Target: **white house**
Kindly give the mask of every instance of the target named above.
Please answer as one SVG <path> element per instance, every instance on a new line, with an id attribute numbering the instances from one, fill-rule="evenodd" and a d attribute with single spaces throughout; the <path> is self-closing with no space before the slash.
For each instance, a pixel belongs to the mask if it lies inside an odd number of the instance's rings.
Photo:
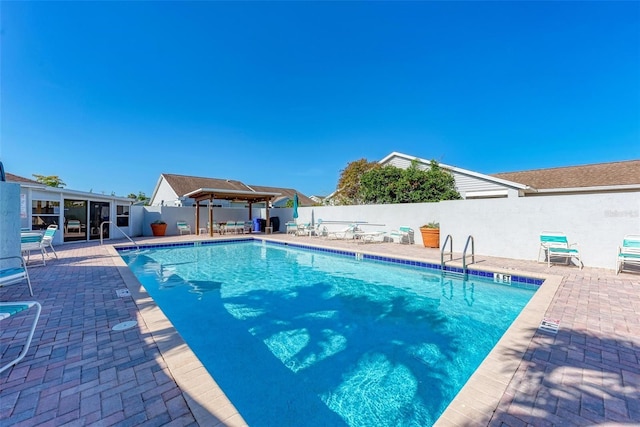
<path id="1" fill-rule="evenodd" d="M 546 196 L 550 195 L 585 194 L 620 192 L 640 192 L 640 160 L 625 161 L 533 170 L 487 175 L 439 163 L 440 168 L 450 171 L 454 177 L 456 187 L 463 199 Z M 380 160 L 381 165 L 390 165 L 402 168 L 408 168 L 415 159 L 421 168 L 425 169 L 430 166 L 430 160 L 395 152 Z"/>
<path id="2" fill-rule="evenodd" d="M 121 238 L 118 229 L 130 236 L 130 219 L 131 206 L 134 200 L 128 198 L 77 191 L 61 188 L 50 187 L 33 180 L 6 173 L 6 181 L 20 184 L 20 224 L 22 229 L 42 230 L 53 224 L 58 225 L 60 232 L 56 233 L 54 240 L 55 244 L 66 242 L 100 240 L 100 227 L 102 226 L 102 238 L 107 239 L 111 236 Z"/>
<path id="3" fill-rule="evenodd" d="M 456 167 L 438 163 L 439 167 L 451 173 L 455 180 L 456 189 L 460 194 L 463 199 L 480 198 L 509 197 L 517 197 L 522 196 L 525 192 L 531 189 L 526 185 Z M 378 162 L 383 166 L 389 165 L 405 169 L 409 167 L 414 160 L 418 161 L 418 166 L 422 169 L 428 169 L 432 161 L 396 152 L 393 152 Z"/>

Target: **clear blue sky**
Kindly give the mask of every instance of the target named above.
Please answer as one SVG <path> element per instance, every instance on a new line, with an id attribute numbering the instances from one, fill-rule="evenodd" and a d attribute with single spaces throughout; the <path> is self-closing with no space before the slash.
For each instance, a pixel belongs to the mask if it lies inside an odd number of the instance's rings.
<path id="1" fill-rule="evenodd" d="M 363 158 L 374 162 L 394 150 L 486 174 L 640 158 L 640 2 L 54 2 L 1 2 L 1 158 L 7 172 L 30 178 L 35 174 L 60 176 L 69 189 L 121 195 L 143 191 L 150 197 L 161 172 L 234 179 L 250 184 L 295 188 L 308 195 L 333 192 L 341 171 L 349 162 Z"/>

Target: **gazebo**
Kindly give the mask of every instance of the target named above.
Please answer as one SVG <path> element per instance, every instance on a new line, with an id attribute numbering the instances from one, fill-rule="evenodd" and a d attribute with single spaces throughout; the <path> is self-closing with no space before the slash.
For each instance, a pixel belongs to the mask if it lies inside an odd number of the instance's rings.
<path id="1" fill-rule="evenodd" d="M 249 191 L 243 190 L 217 189 L 208 188 L 200 188 L 183 195 L 186 197 L 194 199 L 196 212 L 195 215 L 196 221 L 196 225 L 200 223 L 200 215 L 199 208 L 201 202 L 208 201 L 208 220 L 209 224 L 213 224 L 213 199 L 236 201 L 245 201 L 249 203 L 249 221 L 252 221 L 252 204 L 257 203 L 265 202 L 266 208 L 266 219 L 267 227 L 271 227 L 269 213 L 269 202 L 278 195 L 282 193 Z M 213 227 L 209 226 L 209 235 L 213 237 Z M 199 227 L 196 226 L 196 233 L 200 234 Z"/>

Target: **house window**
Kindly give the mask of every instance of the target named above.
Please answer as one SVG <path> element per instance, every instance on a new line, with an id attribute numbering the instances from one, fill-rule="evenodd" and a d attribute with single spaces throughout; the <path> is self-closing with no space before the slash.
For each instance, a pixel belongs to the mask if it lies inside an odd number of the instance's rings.
<path id="1" fill-rule="evenodd" d="M 128 227 L 129 225 L 129 214 L 130 206 L 128 205 L 117 205 L 116 210 L 117 208 L 116 217 L 116 225 L 119 227 Z"/>
<path id="2" fill-rule="evenodd" d="M 50 225 L 54 224 L 58 225 L 60 214 L 60 201 L 40 200 L 32 200 L 32 230 L 45 229 Z"/>

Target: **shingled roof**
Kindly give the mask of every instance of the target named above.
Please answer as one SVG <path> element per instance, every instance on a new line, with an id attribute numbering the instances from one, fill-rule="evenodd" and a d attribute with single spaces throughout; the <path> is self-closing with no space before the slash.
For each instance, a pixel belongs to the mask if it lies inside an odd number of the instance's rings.
<path id="1" fill-rule="evenodd" d="M 252 185 L 248 185 L 236 180 L 222 179 L 170 174 L 161 174 L 170 186 L 171 186 L 178 196 L 183 196 L 194 191 L 202 188 L 247 192 L 254 191 L 260 193 L 281 193 L 277 200 L 284 198 L 293 198 L 294 194 L 298 193 L 300 206 L 313 206 L 315 202 L 294 189 Z"/>
<path id="2" fill-rule="evenodd" d="M 297 192 L 299 201 L 299 206 L 312 206 L 316 204 L 313 200 L 294 189 L 288 188 L 261 186 L 249 185 L 254 190 L 260 192 L 277 192 L 281 194 L 276 200 L 285 199 L 292 199 Z"/>
<path id="3" fill-rule="evenodd" d="M 609 187 L 632 185 L 640 185 L 640 160 L 583 165 L 516 172 L 492 174 L 491 176 L 529 186 L 539 190 L 550 189 L 576 188 Z"/>
<path id="4" fill-rule="evenodd" d="M 162 174 L 166 181 L 171 186 L 178 196 L 182 196 L 188 193 L 201 188 L 212 188 L 233 191 L 253 191 L 248 186 L 239 181 L 234 180 L 210 178 L 171 174 Z"/>
<path id="5" fill-rule="evenodd" d="M 41 185 L 45 185 L 37 181 L 19 176 L 9 173 L 5 173 L 5 177 L 7 182 L 28 183 L 28 184 Z"/>

